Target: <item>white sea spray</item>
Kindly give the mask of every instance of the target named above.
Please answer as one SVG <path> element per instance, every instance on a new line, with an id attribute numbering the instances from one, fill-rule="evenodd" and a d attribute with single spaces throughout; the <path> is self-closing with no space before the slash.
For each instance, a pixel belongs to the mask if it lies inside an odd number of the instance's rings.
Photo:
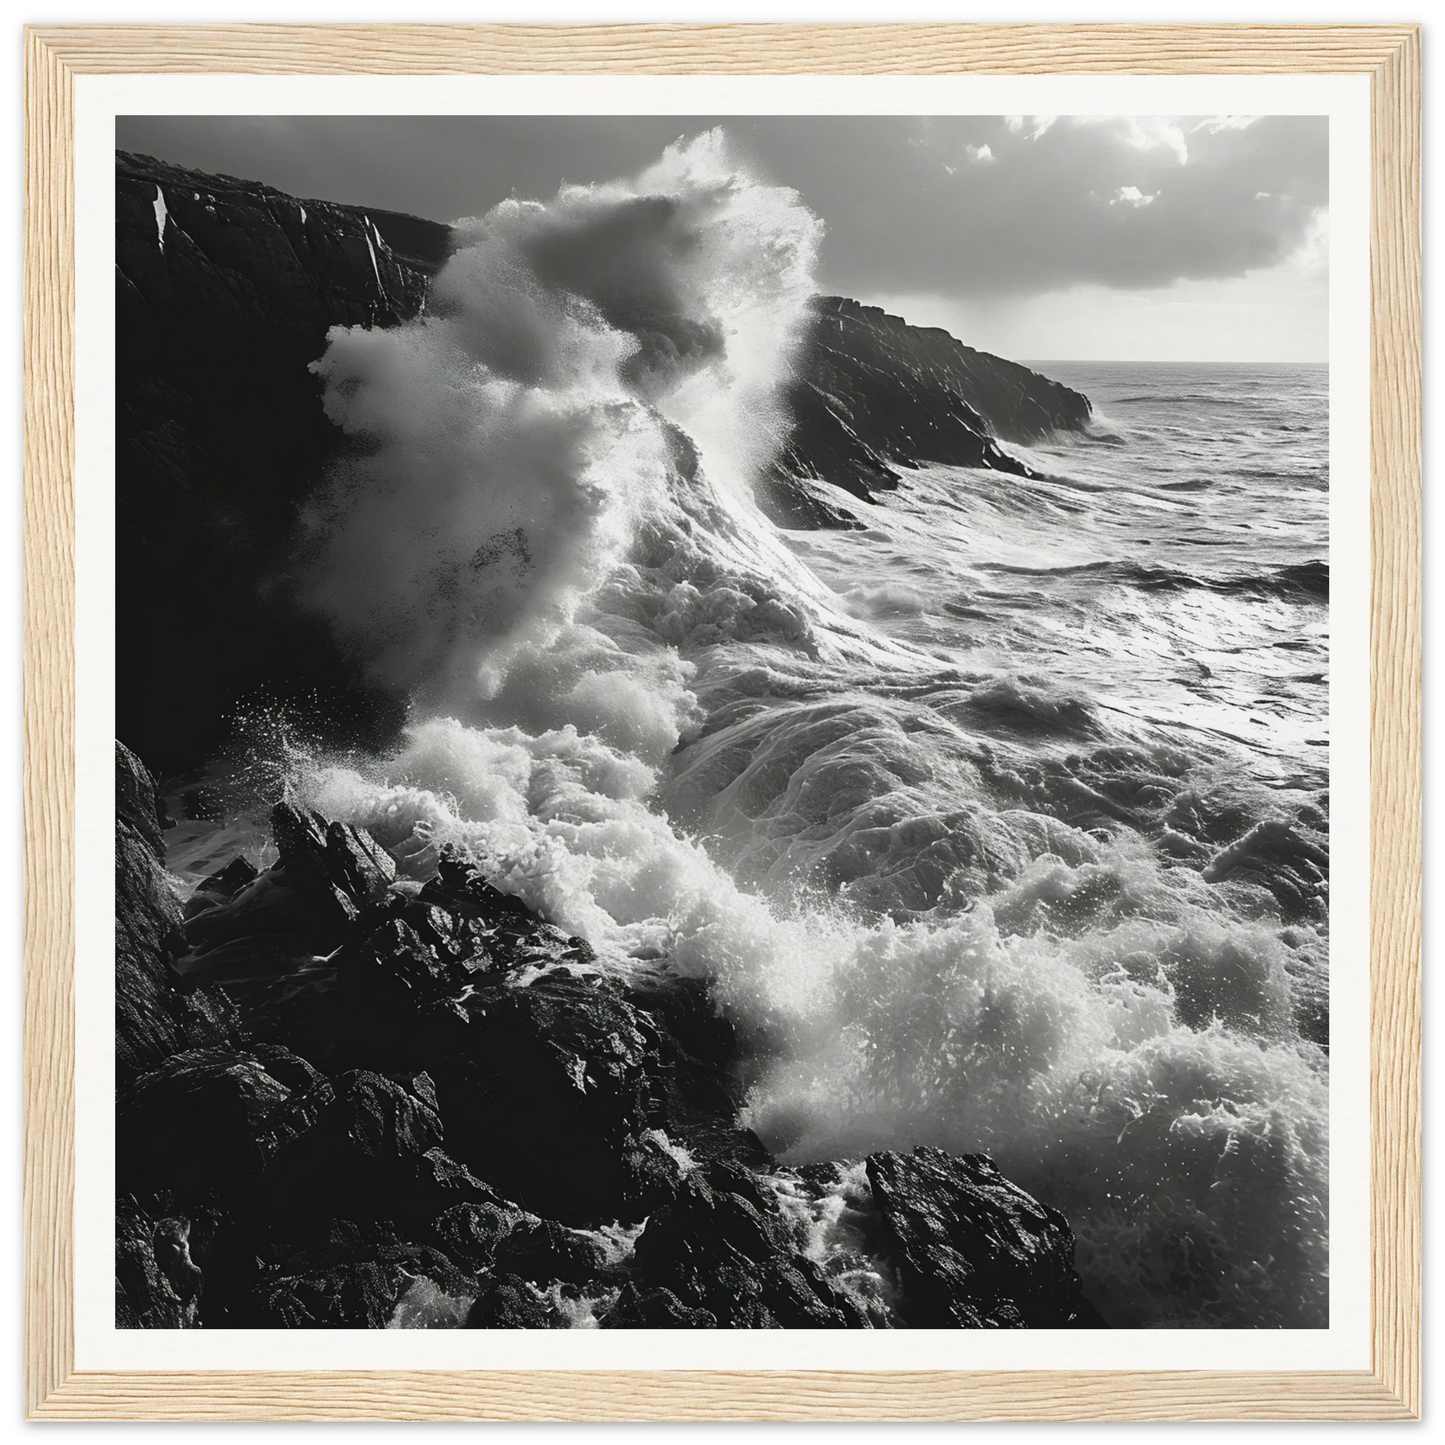
<path id="1" fill-rule="evenodd" d="M 1211 460 L 1217 517 L 1199 502 L 1183 438 L 1155 419 L 1126 476 L 1112 442 L 1035 448 L 1039 481 L 945 469 L 918 472 L 862 532 L 784 537 L 753 506 L 751 489 L 787 427 L 780 399 L 806 312 L 820 227 L 794 194 L 750 177 L 716 134 L 676 147 L 636 181 L 565 189 L 551 202 L 511 201 L 464 226 L 422 318 L 390 331 L 337 330 L 319 367 L 330 413 L 360 444 L 311 520 L 310 601 L 379 678 L 411 691 L 414 716 L 399 747 L 378 758 L 293 757 L 290 783 L 299 802 L 368 828 L 424 868 L 442 841 L 472 848 L 499 886 L 595 944 L 607 969 L 652 959 L 709 981 L 758 1067 L 744 1119 L 792 1166 L 924 1143 L 991 1154 L 1008 1175 L 1067 1213 L 1090 1291 L 1118 1324 L 1321 1324 L 1327 1303 L 1328 1093 L 1324 899 L 1312 864 L 1325 829 L 1318 673 L 1327 639 L 1282 536 L 1273 572 L 1242 565 L 1260 483 Z M 852 1204 L 844 1186 L 785 1200 L 820 1260 L 838 1255 Z M 1279 507 L 1302 528 L 1315 516 L 1307 476 L 1281 484 Z M 1121 385 L 1107 436 L 1144 434 Z M 1260 827 L 1269 856 L 1237 851 L 1209 877 L 1210 861 Z M 556 1300 L 584 1328 L 606 1304 Z M 887 1289 L 850 1264 L 885 1315 Z M 1108 551 L 1126 533 L 1138 556 Z"/>

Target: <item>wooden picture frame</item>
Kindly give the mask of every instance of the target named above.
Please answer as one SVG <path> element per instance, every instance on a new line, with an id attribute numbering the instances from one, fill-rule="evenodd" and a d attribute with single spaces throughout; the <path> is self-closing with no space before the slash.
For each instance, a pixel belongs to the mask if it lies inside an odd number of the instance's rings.
<path id="1" fill-rule="evenodd" d="M 146 26 L 29 28 L 25 34 L 25 1233 L 27 1390 L 30 1419 L 289 1420 L 1416 1419 L 1420 1410 L 1420 38 L 1417 26 Z M 1366 1372 L 927 1372 L 642 1371 L 85 1373 L 74 1369 L 74 391 L 75 325 L 73 98 L 76 75 L 210 72 L 347 74 L 1337 74 L 1369 76 L 1373 117 L 1371 226 L 1371 1366 Z"/>

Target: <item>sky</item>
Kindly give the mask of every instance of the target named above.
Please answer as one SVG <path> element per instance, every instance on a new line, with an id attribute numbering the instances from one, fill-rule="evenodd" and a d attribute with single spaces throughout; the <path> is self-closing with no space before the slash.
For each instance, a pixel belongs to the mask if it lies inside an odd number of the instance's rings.
<path id="1" fill-rule="evenodd" d="M 1323 361 L 1327 358 L 1328 126 L 1326 117 L 810 116 L 706 117 L 368 116 L 119 117 L 116 144 L 185 165 L 262 181 L 298 196 L 395 209 L 445 221 L 481 214 L 510 194 L 548 199 L 562 182 L 600 182 L 641 171 L 678 137 L 722 124 L 752 171 L 796 190 L 827 225 L 820 260 L 819 288 L 883 306 L 916 324 L 942 326 L 973 346 L 1023 360 Z"/>

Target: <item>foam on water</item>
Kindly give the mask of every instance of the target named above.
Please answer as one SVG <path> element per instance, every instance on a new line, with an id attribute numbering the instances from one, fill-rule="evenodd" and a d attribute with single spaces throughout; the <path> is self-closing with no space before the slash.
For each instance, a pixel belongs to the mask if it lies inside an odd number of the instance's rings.
<path id="1" fill-rule="evenodd" d="M 781 536 L 755 510 L 749 489 L 787 425 L 777 400 L 806 311 L 819 226 L 794 194 L 748 177 L 716 133 L 673 148 L 636 182 L 566 188 L 550 203 L 511 201 L 465 226 L 422 318 L 391 331 L 337 330 L 320 365 L 330 413 L 360 444 L 310 521 L 311 602 L 380 677 L 411 689 L 414 715 L 401 747 L 385 757 L 289 757 L 289 788 L 322 813 L 366 826 L 423 872 L 442 841 L 470 846 L 501 886 L 594 944 L 606 969 L 666 966 L 708 979 L 753 1060 L 747 1120 L 793 1166 L 922 1143 L 983 1152 L 1072 1221 L 1090 1294 L 1120 1324 L 1249 1326 L 1323 1323 L 1326 1304 L 1327 1078 L 1325 828 L 1322 715 L 1273 645 L 1304 637 L 1313 674 L 1326 655 L 1320 599 L 1306 590 L 1229 591 L 1207 548 L 1166 562 L 1200 585 L 1150 588 L 1116 569 L 1100 537 L 1209 532 L 1210 521 L 1125 416 L 1105 441 L 1061 443 L 1047 458 L 1054 482 L 937 469 L 916 474 L 855 533 Z M 851 1175 L 790 1203 L 820 1260 L 841 1260 L 881 1324 L 889 1285 L 859 1252 Z M 1144 486 L 1129 469 L 1133 446 L 1162 470 Z M 596 1302 L 569 1303 L 584 1327 Z"/>
<path id="2" fill-rule="evenodd" d="M 724 867 L 648 805 L 651 789 L 636 761 L 570 729 L 538 737 L 437 719 L 416 725 L 403 752 L 363 767 L 312 766 L 301 779 L 302 800 L 326 814 L 370 826 L 387 843 L 459 841 L 474 849 L 501 886 L 596 944 L 609 968 L 664 955 L 678 971 L 711 977 L 720 1003 L 741 1025 L 759 1069 L 746 1120 L 788 1158 L 802 1162 L 924 1142 L 992 1154 L 1006 1172 L 1067 1211 L 1079 1232 L 1087 1277 L 1117 1318 L 1151 1323 L 1268 1322 L 1315 1319 L 1322 1308 L 1327 1089 L 1322 1051 L 1299 1033 L 1294 974 L 1318 969 L 1310 931 L 1230 919 L 1193 869 L 1175 883 L 1139 843 L 1090 844 L 1088 863 L 1043 850 L 994 895 L 939 920 L 897 922 L 819 900 L 803 904 L 742 889 Z"/>

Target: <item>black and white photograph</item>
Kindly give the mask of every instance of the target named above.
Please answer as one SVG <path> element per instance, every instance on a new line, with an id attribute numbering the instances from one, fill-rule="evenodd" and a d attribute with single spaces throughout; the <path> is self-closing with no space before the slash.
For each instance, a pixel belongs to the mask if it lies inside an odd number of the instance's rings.
<path id="1" fill-rule="evenodd" d="M 119 1329 L 1328 1330 L 1330 1323 L 1330 493 L 1329 120 L 1323 115 L 167 115 L 115 121 L 115 1324 Z"/>

